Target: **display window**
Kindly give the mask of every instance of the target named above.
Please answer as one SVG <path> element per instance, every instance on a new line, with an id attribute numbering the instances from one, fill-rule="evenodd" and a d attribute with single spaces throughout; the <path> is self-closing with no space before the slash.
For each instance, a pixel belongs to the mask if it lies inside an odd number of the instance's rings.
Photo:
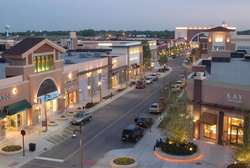
<path id="1" fill-rule="evenodd" d="M 228 122 L 227 126 L 228 134 L 230 136 L 228 136 L 230 143 L 235 144 L 242 144 L 243 142 L 243 137 L 244 133 L 243 135 L 244 120 L 241 119 L 228 117 Z"/>
<path id="2" fill-rule="evenodd" d="M 23 112 L 20 112 L 14 115 L 8 116 L 6 116 L 6 118 L 5 127 L 6 131 L 10 131 L 12 129 L 17 129 L 23 126 L 26 126 L 27 124 L 26 111 L 21 111 Z"/>
<path id="3" fill-rule="evenodd" d="M 204 124 L 204 137 L 212 139 L 216 139 L 216 125 L 210 125 Z"/>

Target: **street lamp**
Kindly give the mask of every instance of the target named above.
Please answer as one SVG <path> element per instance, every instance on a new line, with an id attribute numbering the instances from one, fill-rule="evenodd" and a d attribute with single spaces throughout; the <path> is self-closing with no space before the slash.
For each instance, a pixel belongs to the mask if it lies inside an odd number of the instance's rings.
<path id="1" fill-rule="evenodd" d="M 92 86 L 88 85 L 89 94 L 90 96 L 90 91 L 91 87 Z"/>
<path id="2" fill-rule="evenodd" d="M 82 123 L 80 123 L 80 129 L 78 130 L 74 130 L 72 136 L 72 138 L 75 138 L 76 136 L 76 132 L 80 132 L 80 151 L 81 155 L 80 153 L 81 159 L 80 158 L 81 164 L 81 168 L 83 168 L 83 164 L 82 157 L 83 159 L 82 148 Z"/>
<path id="3" fill-rule="evenodd" d="M 100 93 L 100 102 L 102 102 L 102 91 L 101 86 L 101 82 L 102 81 L 98 82 Z"/>

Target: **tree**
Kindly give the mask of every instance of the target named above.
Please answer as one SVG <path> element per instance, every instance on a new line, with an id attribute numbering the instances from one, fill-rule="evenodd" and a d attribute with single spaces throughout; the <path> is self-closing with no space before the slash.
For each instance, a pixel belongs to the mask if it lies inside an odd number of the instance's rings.
<path id="1" fill-rule="evenodd" d="M 91 85 L 90 90 L 91 102 L 93 102 L 93 98 L 95 94 L 96 94 L 98 90 L 98 86 L 97 79 L 96 80 L 97 76 L 90 75 L 92 76 L 89 78 L 90 82 L 90 87 Z"/>
<path id="2" fill-rule="evenodd" d="M 151 64 L 151 53 L 150 49 L 149 44 L 147 41 L 143 41 L 140 43 L 144 44 L 143 49 L 143 63 L 145 66 L 146 67 L 150 66 Z"/>
<path id="3" fill-rule="evenodd" d="M 188 103 L 190 102 L 186 96 L 179 98 L 178 94 L 172 93 L 171 91 L 170 95 L 166 111 L 168 111 L 167 112 L 163 119 L 162 124 L 163 128 L 162 130 L 163 134 L 169 138 L 172 142 L 176 143 L 177 146 L 179 146 L 181 142 L 185 141 L 191 138 L 193 134 L 193 118 L 190 113 L 187 107 Z"/>
<path id="4" fill-rule="evenodd" d="M 244 129 L 243 144 L 239 144 L 238 146 L 234 146 L 232 149 L 231 158 L 235 161 L 237 161 L 246 164 L 246 166 L 250 166 L 250 129 L 249 125 L 250 121 L 250 114 L 248 108 L 247 110 L 247 105 L 243 102 L 242 102 L 239 108 L 235 111 L 237 113 L 235 114 L 243 113 L 248 120 L 245 120 L 244 125 Z"/>
<path id="5" fill-rule="evenodd" d="M 162 54 L 161 56 L 160 54 L 160 58 L 159 61 L 158 61 L 160 66 L 161 66 L 168 63 L 168 58 L 166 54 Z"/>

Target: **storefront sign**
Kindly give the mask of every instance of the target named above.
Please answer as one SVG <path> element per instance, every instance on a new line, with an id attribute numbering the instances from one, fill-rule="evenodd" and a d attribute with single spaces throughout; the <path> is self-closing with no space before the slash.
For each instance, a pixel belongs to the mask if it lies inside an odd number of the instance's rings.
<path id="1" fill-rule="evenodd" d="M 10 93 L 5 95 L 0 96 L 0 101 L 8 100 L 9 99 L 13 98 L 13 95 Z"/>
<path id="2" fill-rule="evenodd" d="M 67 80 L 66 79 L 65 84 L 67 84 L 71 82 L 76 81 L 76 78 L 72 78 L 74 79 Z"/>
<path id="3" fill-rule="evenodd" d="M 237 103 L 242 103 L 242 95 L 238 94 L 235 94 L 227 93 L 227 101 Z"/>

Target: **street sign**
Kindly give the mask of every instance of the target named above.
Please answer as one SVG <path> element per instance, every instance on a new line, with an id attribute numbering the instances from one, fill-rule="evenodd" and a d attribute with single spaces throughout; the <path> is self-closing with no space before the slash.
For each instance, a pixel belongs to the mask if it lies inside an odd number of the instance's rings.
<path id="1" fill-rule="evenodd" d="M 26 134 L 25 130 L 21 130 L 21 135 L 24 135 L 22 136 L 26 135 Z"/>

